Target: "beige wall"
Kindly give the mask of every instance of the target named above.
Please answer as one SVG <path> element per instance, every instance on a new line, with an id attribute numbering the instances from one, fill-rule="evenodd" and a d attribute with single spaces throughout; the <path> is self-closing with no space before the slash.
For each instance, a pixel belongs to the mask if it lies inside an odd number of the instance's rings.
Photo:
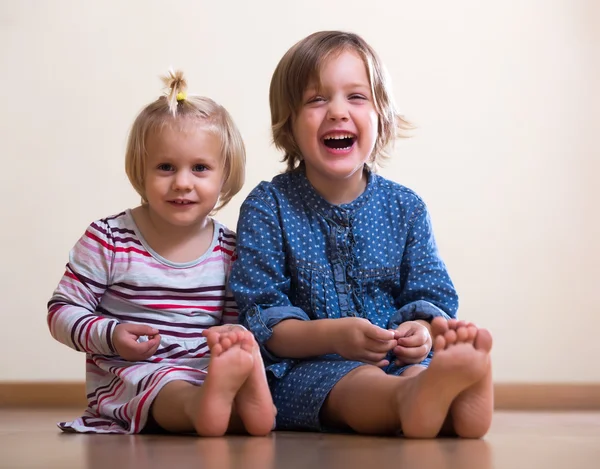
<path id="1" fill-rule="evenodd" d="M 414 139 L 400 142 L 383 175 L 416 189 L 430 205 L 440 247 L 462 296 L 461 315 L 491 329 L 495 336 L 495 379 L 502 382 L 599 381 L 600 279 L 600 187 L 594 183 L 600 173 L 600 10 L 595 0 L 433 1 L 376 0 L 230 1 L 0 1 L 0 179 L 0 243 L 3 248 L 0 286 L 3 352 L 0 356 L 0 380 L 83 380 L 85 357 L 52 340 L 45 325 L 46 304 L 62 273 L 69 250 L 90 221 L 134 205 L 138 201 L 123 172 L 123 152 L 127 131 L 137 110 L 160 93 L 158 76 L 171 65 L 185 69 L 193 92 L 207 94 L 229 108 L 246 138 L 249 160 L 246 187 L 218 217 L 234 228 L 240 202 L 253 186 L 279 172 L 278 155 L 269 143 L 268 85 L 271 73 L 284 51 L 303 36 L 318 29 L 348 29 L 362 34 L 377 50 L 390 68 L 400 109 L 420 127 Z"/>

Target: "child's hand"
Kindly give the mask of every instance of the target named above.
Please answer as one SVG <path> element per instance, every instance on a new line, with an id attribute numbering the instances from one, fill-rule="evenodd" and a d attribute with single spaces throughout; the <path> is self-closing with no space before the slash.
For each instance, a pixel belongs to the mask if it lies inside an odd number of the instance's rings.
<path id="1" fill-rule="evenodd" d="M 387 330 L 374 325 L 364 318 L 351 318 L 345 318 L 336 319 L 335 323 L 338 328 L 336 334 L 332 339 L 335 352 L 348 360 L 356 360 L 371 364 L 380 367 L 388 365 L 389 361 L 384 359 L 387 354 L 398 343 L 394 338 L 394 331 Z"/>
<path id="2" fill-rule="evenodd" d="M 408 321 L 403 323 L 394 331 L 397 344 L 393 350 L 397 358 L 396 364 L 400 365 L 413 364 L 419 363 L 425 359 L 431 350 L 432 344 L 432 339 L 429 331 L 426 326 L 415 321 Z"/>
<path id="3" fill-rule="evenodd" d="M 122 323 L 116 326 L 112 338 L 113 344 L 119 356 L 129 361 L 142 361 L 151 357 L 156 351 L 160 344 L 160 338 L 159 331 L 147 325 L 127 323 Z M 148 336 L 148 341 L 139 343 L 137 339 L 142 336 Z"/>

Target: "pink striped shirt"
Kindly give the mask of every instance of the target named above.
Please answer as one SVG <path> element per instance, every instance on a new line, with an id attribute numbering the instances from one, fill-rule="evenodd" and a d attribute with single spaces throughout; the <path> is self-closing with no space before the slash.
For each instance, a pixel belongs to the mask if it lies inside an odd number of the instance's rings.
<path id="1" fill-rule="evenodd" d="M 210 327 L 226 323 L 237 323 L 238 316 L 237 307 L 227 286 L 232 263 L 235 259 L 235 234 L 215 220 L 211 247 L 199 258 L 189 263 L 173 263 L 154 252 L 144 239 L 128 210 L 117 215 L 93 222 L 71 251 L 64 275 L 48 304 L 48 323 L 52 337 L 69 347 L 86 353 L 88 408 L 82 417 L 72 422 L 63 422 L 58 426 L 66 431 L 116 433 L 136 433 L 143 429 L 151 403 L 163 386 L 171 380 L 182 379 L 199 385 L 203 382 L 208 362 L 208 348 L 201 332 Z M 111 338 L 116 325 L 121 322 L 147 324 L 160 331 L 161 343 L 154 356 L 143 362 L 128 362 L 117 355 Z"/>

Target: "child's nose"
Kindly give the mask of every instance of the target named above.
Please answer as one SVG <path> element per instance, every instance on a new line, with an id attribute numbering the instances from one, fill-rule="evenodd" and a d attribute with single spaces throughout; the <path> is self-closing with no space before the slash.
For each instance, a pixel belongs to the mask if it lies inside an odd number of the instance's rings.
<path id="1" fill-rule="evenodd" d="M 173 186 L 175 190 L 190 190 L 192 186 L 191 178 L 190 174 L 186 171 L 178 171 L 175 178 Z"/>
<path id="2" fill-rule="evenodd" d="M 328 116 L 330 120 L 347 120 L 349 116 L 348 115 L 348 105 L 342 100 L 336 99 L 330 101 L 328 112 Z"/>

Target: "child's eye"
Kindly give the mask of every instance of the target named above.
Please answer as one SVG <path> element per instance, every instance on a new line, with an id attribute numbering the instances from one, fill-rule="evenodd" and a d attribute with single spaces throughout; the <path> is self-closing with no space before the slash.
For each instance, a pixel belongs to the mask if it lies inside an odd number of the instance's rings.
<path id="1" fill-rule="evenodd" d="M 203 172 L 209 169 L 208 168 L 208 167 L 202 164 L 197 164 L 193 166 L 193 171 L 196 172 Z"/>
<path id="2" fill-rule="evenodd" d="M 162 163 L 157 166 L 157 169 L 160 171 L 173 171 L 174 169 L 173 165 L 166 163 Z"/>
<path id="3" fill-rule="evenodd" d="M 326 99 L 321 96 L 316 96 L 312 97 L 307 100 L 307 104 L 314 103 L 316 103 L 326 101 L 324 100 Z"/>
<path id="4" fill-rule="evenodd" d="M 356 100 L 356 99 L 360 100 L 364 100 L 368 99 L 363 95 L 359 94 L 353 94 L 348 97 L 352 100 Z"/>

